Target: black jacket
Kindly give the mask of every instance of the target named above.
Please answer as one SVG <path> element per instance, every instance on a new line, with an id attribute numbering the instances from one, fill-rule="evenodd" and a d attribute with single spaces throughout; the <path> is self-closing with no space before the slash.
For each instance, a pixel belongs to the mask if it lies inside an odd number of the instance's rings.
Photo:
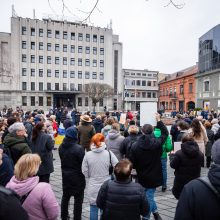
<path id="1" fill-rule="evenodd" d="M 103 220 L 140 220 L 142 215 L 147 215 L 149 210 L 149 205 L 147 201 L 144 188 L 140 184 L 132 182 L 129 180 L 124 182 L 120 182 L 115 180 L 107 180 L 101 187 L 98 194 L 96 203 L 99 208 L 103 210 Z"/>
<path id="2" fill-rule="evenodd" d="M 162 185 L 163 180 L 162 173 L 162 169 L 161 160 L 160 158 L 162 154 L 162 146 L 164 143 L 168 135 L 168 131 L 165 125 L 161 121 L 157 123 L 157 129 L 158 127 L 161 131 L 161 137 L 157 138 L 152 134 L 145 135 L 141 135 L 136 142 L 132 145 L 131 152 L 131 158 L 130 158 L 134 166 L 134 169 L 136 169 L 139 182 L 143 187 L 148 188 L 154 188 Z"/>
<path id="3" fill-rule="evenodd" d="M 77 193 L 81 193 L 84 190 L 85 186 L 85 177 L 82 173 L 81 168 L 83 159 L 85 154 L 85 150 L 84 149 L 81 145 L 77 144 L 75 140 L 66 137 L 61 145 L 60 144 L 59 151 L 59 155 L 61 160 L 62 180 L 63 186 L 63 190 L 71 195 L 76 195 Z"/>
<path id="4" fill-rule="evenodd" d="M 193 180 L 184 186 L 183 190 L 179 199 L 179 201 L 177 205 L 175 217 L 175 220 L 219 220 L 220 218 L 220 202 L 215 194 L 203 183 L 198 180 Z M 218 191 L 220 194 L 220 165 L 213 164 L 210 169 L 208 173 L 208 177 L 210 181 L 215 187 Z"/>
<path id="5" fill-rule="evenodd" d="M 13 164 L 10 158 L 5 154 L 3 154 L 2 159 L 2 164 L 0 166 L 0 185 L 5 186 L 6 186 L 6 185 L 10 180 L 13 175 Z"/>
<path id="6" fill-rule="evenodd" d="M 203 154 L 200 152 L 199 147 L 197 143 L 193 141 L 189 141 L 184 143 L 181 145 L 181 150 L 177 151 L 174 156 L 170 163 L 170 166 L 175 170 L 174 174 L 175 174 L 174 184 L 172 190 L 174 196 L 178 199 L 185 184 L 194 179 L 200 176 L 201 168 L 201 167 L 203 163 Z"/>
<path id="7" fill-rule="evenodd" d="M 220 127 L 219 129 L 216 134 L 215 133 L 214 139 L 217 140 L 220 138 Z"/>
<path id="8" fill-rule="evenodd" d="M 208 140 L 208 141 L 205 147 L 205 155 L 207 156 L 211 156 L 211 152 L 212 146 L 214 142 L 214 132 L 210 129 L 206 129 Z"/>
<path id="9" fill-rule="evenodd" d="M 174 123 L 171 127 L 170 134 L 172 137 L 172 141 L 175 142 L 177 141 L 177 138 L 180 133 L 180 132 L 177 127 L 178 122 L 182 120 L 176 120 L 175 125 Z"/>
<path id="10" fill-rule="evenodd" d="M 101 131 L 103 127 L 103 125 L 102 120 L 98 119 L 94 119 L 92 123 L 92 124 L 94 127 L 96 131 L 96 133 L 101 133 Z"/>

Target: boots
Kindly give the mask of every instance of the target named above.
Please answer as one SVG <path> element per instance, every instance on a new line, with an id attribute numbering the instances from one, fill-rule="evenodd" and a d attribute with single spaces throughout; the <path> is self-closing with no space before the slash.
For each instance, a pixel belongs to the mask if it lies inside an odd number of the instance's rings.
<path id="1" fill-rule="evenodd" d="M 162 219 L 159 214 L 160 213 L 157 212 L 153 213 L 154 217 L 155 220 L 162 220 Z"/>

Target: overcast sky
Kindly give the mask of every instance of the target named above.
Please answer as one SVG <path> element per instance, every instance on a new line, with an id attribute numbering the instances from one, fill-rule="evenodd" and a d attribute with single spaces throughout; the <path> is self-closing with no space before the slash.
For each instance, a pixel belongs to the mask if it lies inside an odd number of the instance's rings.
<path id="1" fill-rule="evenodd" d="M 178 10 L 172 6 L 164 7 L 169 0 L 99 0 L 98 7 L 91 16 L 91 21 L 95 26 L 106 27 L 112 18 L 113 33 L 119 35 L 119 39 L 123 44 L 123 68 L 128 68 L 157 70 L 163 73 L 172 73 L 193 65 L 198 61 L 198 38 L 214 26 L 220 23 L 220 0 L 172 0 L 181 3 L 185 3 L 184 9 Z M 33 8 L 35 8 L 37 18 L 41 20 L 44 15 L 53 14 L 62 15 L 62 0 L 50 0 L 50 6 L 47 0 L 0 0 L 0 32 L 10 32 L 11 5 L 14 4 L 17 15 L 23 17 L 28 17 L 33 18 Z M 87 15 L 80 11 L 89 11 L 97 0 L 63 0 L 68 8 L 64 10 L 64 16 L 70 17 L 77 20 L 85 18 Z"/>

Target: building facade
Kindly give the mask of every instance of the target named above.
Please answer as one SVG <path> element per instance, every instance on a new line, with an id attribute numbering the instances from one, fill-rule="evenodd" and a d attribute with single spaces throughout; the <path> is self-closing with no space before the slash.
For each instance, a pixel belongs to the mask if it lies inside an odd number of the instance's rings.
<path id="1" fill-rule="evenodd" d="M 129 69 L 123 69 L 124 85 L 124 109 L 127 110 L 138 111 L 140 108 L 140 103 L 143 102 L 158 102 L 158 71 L 139 70 Z"/>
<path id="2" fill-rule="evenodd" d="M 214 109 L 220 111 L 220 25 L 217 25 L 199 38 L 199 54 L 198 52 L 199 63 L 198 61 L 199 67 L 198 73 L 196 76 L 196 83 L 197 87 L 196 98 L 196 106 L 204 109 L 209 110 Z"/>
<path id="3" fill-rule="evenodd" d="M 190 110 L 195 108 L 195 99 L 196 89 L 195 80 L 195 76 L 198 70 L 198 69 L 197 65 L 190 67 L 179 72 L 174 73 L 167 76 L 163 80 L 159 82 L 159 107 L 161 110 L 165 110 L 167 112 L 177 111 L 182 112 Z"/>
<path id="4" fill-rule="evenodd" d="M 32 109 L 41 108 L 46 110 L 52 107 L 66 106 L 70 108 L 76 107 L 79 111 L 86 110 L 92 110 L 92 105 L 91 101 L 86 95 L 84 91 L 85 85 L 93 82 L 106 83 L 113 87 L 116 92 L 114 97 L 107 98 L 98 103 L 97 107 L 97 111 L 103 111 L 104 105 L 110 110 L 114 107 L 114 102 L 118 103 L 119 93 L 122 92 L 121 82 L 122 66 L 122 45 L 119 41 L 119 36 L 113 34 L 112 29 L 102 28 L 90 26 L 83 24 L 65 21 L 61 21 L 46 19 L 41 20 L 17 17 L 11 17 L 11 33 L 0 33 L 0 71 L 1 69 L 0 96 L 1 104 L 10 107 L 20 106 L 24 109 Z"/>

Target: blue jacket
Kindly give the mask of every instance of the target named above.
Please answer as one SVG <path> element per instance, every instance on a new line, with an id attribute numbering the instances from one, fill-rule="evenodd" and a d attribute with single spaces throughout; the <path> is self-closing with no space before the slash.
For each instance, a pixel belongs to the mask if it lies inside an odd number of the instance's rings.
<path id="1" fill-rule="evenodd" d="M 2 164 L 0 166 L 0 185 L 5 186 L 6 186 L 6 185 L 10 180 L 13 175 L 13 167 L 11 159 L 5 154 L 3 154 L 2 160 Z"/>

